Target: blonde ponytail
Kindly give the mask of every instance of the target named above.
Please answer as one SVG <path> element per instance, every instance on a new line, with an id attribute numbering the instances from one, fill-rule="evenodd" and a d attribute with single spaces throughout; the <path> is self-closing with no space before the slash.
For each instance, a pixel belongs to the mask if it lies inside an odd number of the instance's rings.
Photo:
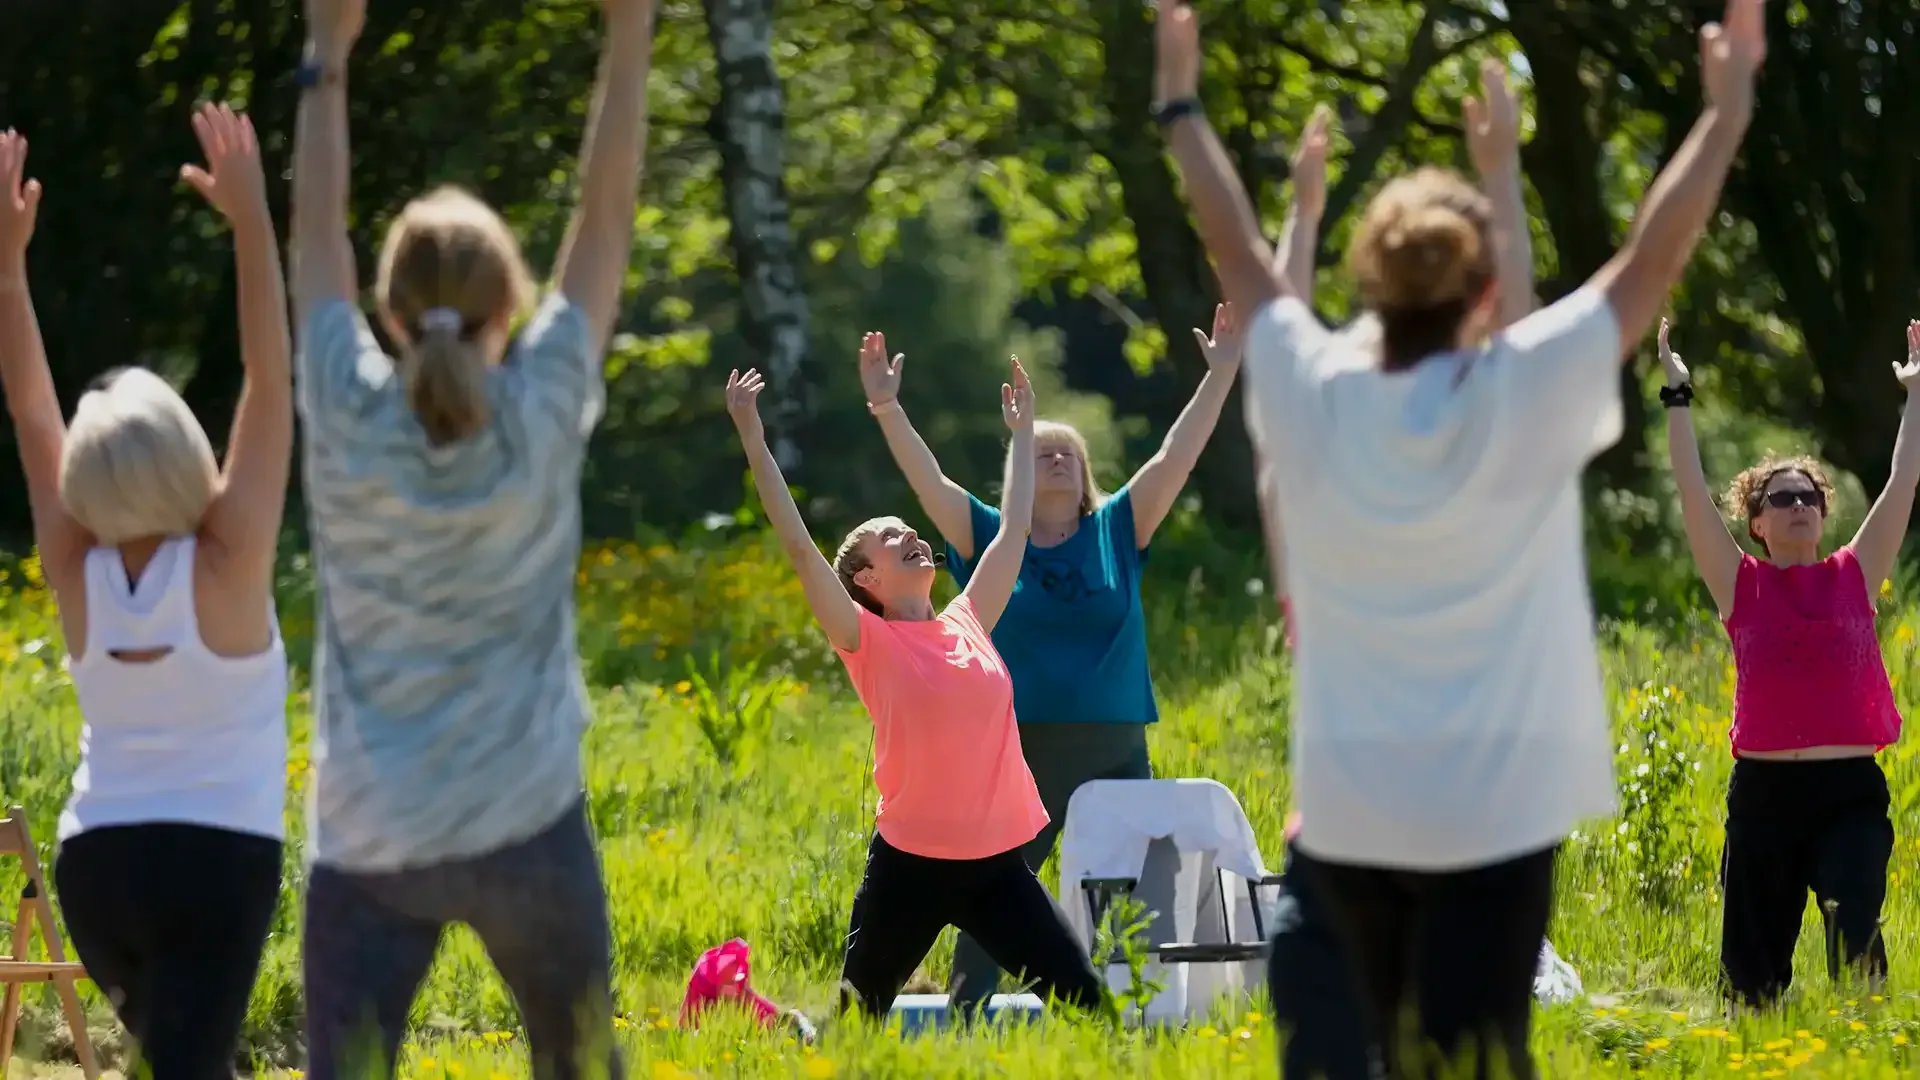
<path id="1" fill-rule="evenodd" d="M 477 433 L 489 419 L 486 389 L 487 365 L 476 342 L 464 339 L 457 328 L 437 327 L 420 332 L 404 372 L 408 399 L 431 445 L 440 446 L 459 441 Z"/>

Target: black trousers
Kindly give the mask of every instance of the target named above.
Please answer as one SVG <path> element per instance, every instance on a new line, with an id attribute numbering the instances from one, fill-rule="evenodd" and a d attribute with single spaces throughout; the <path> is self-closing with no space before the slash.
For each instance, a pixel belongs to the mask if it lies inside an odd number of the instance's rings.
<path id="1" fill-rule="evenodd" d="M 282 844 L 268 837 L 188 824 L 156 823 L 91 829 L 61 843 L 54 865 L 54 884 L 72 943 L 92 980 L 108 995 L 153 1080 L 231 1080 L 249 999 L 280 895 Z"/>
<path id="2" fill-rule="evenodd" d="M 952 925 L 971 935 L 1001 969 L 1023 974 L 1042 998 L 1052 996 L 1090 1010 L 1104 1007 L 1105 988 L 1059 907 L 1016 849 L 978 860 L 937 859 L 903 852 L 874 833 L 863 877 L 854 899 L 844 958 L 842 1008 L 848 1004 L 848 990 L 866 1015 L 883 1019 L 901 989 L 946 926 Z"/>
<path id="3" fill-rule="evenodd" d="M 303 952 L 310 1080 L 373 1080 L 394 1075 L 413 1000 L 429 969 L 448 923 L 465 922 L 480 939 L 522 1015 L 535 1080 L 624 1076 L 613 1027 L 611 930 L 605 889 L 583 797 L 560 819 L 530 838 L 479 856 L 384 873 L 351 873 L 323 865 L 313 867 L 307 889 Z"/>
<path id="4" fill-rule="evenodd" d="M 1843 961 L 1872 978 L 1884 978 L 1889 963 L 1878 924 L 1887 889 L 1887 869 L 1895 840 L 1886 775 L 1871 757 L 1818 761 L 1737 760 L 1729 786 L 1721 878 L 1723 897 L 1721 968 L 1726 991 L 1739 1002 L 1758 1007 L 1774 1003 L 1792 984 L 1792 959 L 1810 890 L 1820 903 L 1827 934 L 1828 972 L 1837 979 Z"/>
<path id="5" fill-rule="evenodd" d="M 1552 903 L 1555 846 L 1488 866 L 1448 872 L 1409 871 L 1312 860 L 1307 872 L 1339 928 L 1365 1006 L 1368 1029 L 1378 1034 L 1388 1074 L 1401 1080 L 1429 1077 L 1530 1080 L 1536 1075 L 1528 1050 L 1534 974 Z"/>
<path id="6" fill-rule="evenodd" d="M 1268 970 L 1268 985 L 1280 1041 L 1281 1076 L 1301 1080 L 1372 1080 L 1381 1068 L 1361 993 L 1338 930 L 1309 868 L 1312 858 L 1288 842 L 1283 872 L 1282 896 L 1277 915 Z"/>

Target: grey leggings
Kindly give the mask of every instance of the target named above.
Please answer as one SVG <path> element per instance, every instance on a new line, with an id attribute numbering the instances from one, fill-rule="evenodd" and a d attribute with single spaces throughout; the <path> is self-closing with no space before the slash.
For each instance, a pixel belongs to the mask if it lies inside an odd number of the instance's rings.
<path id="1" fill-rule="evenodd" d="M 393 1076 L 413 999 L 427 973 L 446 924 L 463 921 L 477 933 L 523 1015 L 536 1080 L 568 1080 L 605 1071 L 607 1078 L 623 1076 L 612 1033 L 611 944 L 605 891 L 582 800 L 552 826 L 527 840 L 478 857 L 388 873 L 352 873 L 316 864 L 307 885 L 303 956 L 310 1080 L 361 1080 Z"/>
<path id="2" fill-rule="evenodd" d="M 1145 725 L 1110 723 L 1045 723 L 1019 724 L 1022 751 L 1051 821 L 1021 850 L 1026 863 L 1037 874 L 1052 851 L 1065 824 L 1068 803 L 1073 793 L 1085 782 L 1106 779 L 1152 779 L 1153 773 L 1148 754 Z M 983 947 L 963 932 L 956 941 L 950 995 L 955 1005 L 974 1005 L 989 999 L 998 990 L 1000 970 Z M 1061 905 L 1084 902 L 1079 896 L 1061 896 L 1056 899 Z"/>

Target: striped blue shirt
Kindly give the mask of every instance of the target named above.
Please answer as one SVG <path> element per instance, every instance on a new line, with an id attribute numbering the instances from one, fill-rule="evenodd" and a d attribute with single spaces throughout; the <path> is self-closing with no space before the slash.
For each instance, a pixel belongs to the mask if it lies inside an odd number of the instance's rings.
<path id="1" fill-rule="evenodd" d="M 314 668 L 314 776 L 309 805 L 311 859 L 342 869 L 375 872 L 478 856 L 537 834 L 569 809 L 583 792 L 580 739 L 590 714 L 575 641 L 574 585 L 581 545 L 579 486 L 586 442 L 605 405 L 601 358 L 584 314 L 556 292 L 546 299 L 503 363 L 489 374 L 489 422 L 478 434 L 444 447 L 429 446 L 396 373 L 356 306 L 345 300 L 326 303 L 308 317 L 297 354 L 297 402 L 304 424 L 304 483 L 319 591 Z"/>

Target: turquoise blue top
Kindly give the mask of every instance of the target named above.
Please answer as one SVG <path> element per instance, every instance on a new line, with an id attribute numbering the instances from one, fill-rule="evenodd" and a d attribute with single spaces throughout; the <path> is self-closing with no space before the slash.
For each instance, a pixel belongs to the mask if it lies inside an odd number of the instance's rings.
<path id="1" fill-rule="evenodd" d="M 1027 544 L 1024 562 L 1011 599 L 991 635 L 1013 678 L 1016 719 L 1022 724 L 1064 722 L 1151 724 L 1158 718 L 1148 666 L 1139 574 L 1149 555 L 1136 542 L 1130 491 L 1124 488 L 1107 498 L 1067 541 L 1050 548 Z M 969 495 L 976 556 L 1000 530 L 1000 511 Z M 964 588 L 974 568 L 949 543 L 946 549 L 948 569 Z"/>

